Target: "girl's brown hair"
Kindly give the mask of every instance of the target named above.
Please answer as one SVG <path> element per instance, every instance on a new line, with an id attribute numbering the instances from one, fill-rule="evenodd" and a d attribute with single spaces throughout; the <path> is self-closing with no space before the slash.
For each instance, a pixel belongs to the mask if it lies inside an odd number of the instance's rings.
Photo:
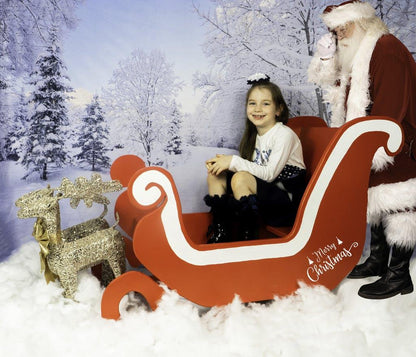
<path id="1" fill-rule="evenodd" d="M 266 82 L 268 83 L 255 84 L 251 87 L 247 93 L 246 100 L 246 107 L 251 93 L 254 88 L 264 89 L 268 89 L 272 95 L 272 99 L 276 107 L 277 108 L 281 108 L 281 112 L 279 116 L 276 116 L 276 122 L 281 122 L 286 125 L 289 117 L 289 111 L 280 89 L 277 85 L 271 82 Z M 245 129 L 239 147 L 240 156 L 245 159 L 251 160 L 255 146 L 257 131 L 256 126 L 246 117 Z"/>

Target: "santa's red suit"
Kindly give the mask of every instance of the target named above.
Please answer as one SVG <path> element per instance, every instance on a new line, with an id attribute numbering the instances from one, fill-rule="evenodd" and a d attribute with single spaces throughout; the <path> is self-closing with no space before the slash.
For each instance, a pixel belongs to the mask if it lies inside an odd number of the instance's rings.
<path id="1" fill-rule="evenodd" d="M 416 245 L 416 68 L 416 63 L 409 51 L 396 37 L 390 34 L 384 23 L 375 16 L 375 10 L 370 4 L 357 1 L 349 1 L 339 5 L 326 8 L 322 17 L 330 32 L 352 22 L 366 21 L 365 33 L 353 58 L 350 72 L 341 71 L 338 62 L 338 51 L 330 58 L 322 58 L 317 52 L 313 58 L 308 70 L 308 78 L 324 90 L 324 100 L 328 101 L 332 111 L 331 126 L 340 126 L 347 121 L 367 115 L 389 116 L 399 121 L 404 129 L 405 143 L 402 152 L 393 158 L 387 156 L 383 149 L 379 149 L 374 158 L 368 193 L 368 206 L 367 213 L 368 223 L 373 226 L 382 225 L 389 247 L 397 247 L 411 252 Z M 382 275 L 383 271 L 375 275 Z"/>

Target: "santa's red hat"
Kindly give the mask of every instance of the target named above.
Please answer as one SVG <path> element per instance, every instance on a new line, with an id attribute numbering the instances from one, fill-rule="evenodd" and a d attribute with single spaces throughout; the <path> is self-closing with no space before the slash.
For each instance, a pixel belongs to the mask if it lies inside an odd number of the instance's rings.
<path id="1" fill-rule="evenodd" d="M 355 0 L 344 2 L 338 5 L 333 5 L 326 7 L 321 17 L 329 29 L 333 29 L 339 26 L 345 25 L 346 23 L 354 21 L 365 18 L 371 18 L 375 16 L 375 9 L 368 3 Z"/>

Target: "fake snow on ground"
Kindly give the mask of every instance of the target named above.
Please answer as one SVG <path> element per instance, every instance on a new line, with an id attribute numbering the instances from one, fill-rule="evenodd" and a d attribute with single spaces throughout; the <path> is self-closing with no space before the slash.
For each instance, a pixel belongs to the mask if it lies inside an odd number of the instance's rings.
<path id="1" fill-rule="evenodd" d="M 311 288 L 302 285 L 293 296 L 277 298 L 269 303 L 240 304 L 237 296 L 230 305 L 208 309 L 197 306 L 179 296 L 173 291 L 167 289 L 156 311 L 148 312 L 143 305 L 128 311 L 123 310 L 126 301 L 121 302 L 122 318 L 116 321 L 101 318 L 101 297 L 104 290 L 88 270 L 80 272 L 76 302 L 63 298 L 61 286 L 56 282 L 47 285 L 40 271 L 39 247 L 31 235 L 34 219 L 18 220 L 14 201 L 23 194 L 49 185 L 57 187 L 64 176 L 72 180 L 79 176 L 90 177 L 90 173 L 80 170 L 75 170 L 53 173 L 49 182 L 25 182 L 17 179 L 23 175 L 14 163 L 0 163 L 0 180 L 2 184 L 0 214 L 1 253 L 9 253 L 0 257 L 0 356 L 130 356 L 199 356 L 203 357 L 278 356 L 375 356 L 416 356 L 414 332 L 416 327 L 416 292 L 379 301 L 362 299 L 356 294 L 360 286 L 375 279 L 351 280 L 345 279 L 333 292 L 321 287 Z M 178 188 L 184 212 L 196 212 L 206 210 L 202 202 L 206 189 L 204 161 L 214 155 L 219 149 L 195 148 L 191 158 L 170 169 Z M 101 207 L 91 214 L 91 209 L 76 211 L 64 206 L 61 210 L 63 228 L 101 214 Z M 412 277 L 416 283 L 416 265 L 413 259 L 411 266 Z M 111 223 L 113 218 L 108 214 L 107 218 Z M 114 202 L 116 195 L 108 197 Z"/>
<path id="2" fill-rule="evenodd" d="M 34 241 L 25 244 L 9 258 L 0 265 L 0 348 L 2 356 L 188 356 L 378 356 L 416 356 L 416 345 L 414 334 L 416 323 L 416 293 L 398 296 L 385 300 L 378 301 L 362 299 L 356 293 L 360 285 L 372 280 L 344 280 L 336 290 L 331 292 L 321 287 L 313 288 L 302 286 L 293 296 L 278 298 L 267 304 L 256 303 L 241 304 L 237 297 L 230 305 L 208 309 L 199 307 L 185 300 L 172 291 L 165 293 L 157 309 L 151 313 L 142 307 L 122 312 L 122 318 L 117 321 L 103 319 L 100 315 L 100 304 L 103 291 L 97 279 L 87 271 L 80 272 L 76 302 L 62 297 L 62 289 L 57 281 L 47 285 L 41 273 L 38 253 L 39 247 Z M 415 282 L 416 276 L 416 265 L 412 264 L 411 273 Z"/>

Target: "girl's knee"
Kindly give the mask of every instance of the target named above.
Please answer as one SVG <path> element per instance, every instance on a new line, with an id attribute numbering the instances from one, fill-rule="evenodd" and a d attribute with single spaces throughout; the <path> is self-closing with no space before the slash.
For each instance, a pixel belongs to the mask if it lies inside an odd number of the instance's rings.
<path id="1" fill-rule="evenodd" d="M 225 193 L 226 187 L 226 176 L 221 174 L 217 176 L 212 174 L 208 173 L 207 178 L 207 182 L 208 188 L 210 193 L 221 194 Z"/>
<path id="2" fill-rule="evenodd" d="M 215 175 L 214 175 L 210 173 L 208 173 L 207 176 L 207 183 L 209 184 L 215 181 L 216 179 L 215 180 Z"/>
<path id="3" fill-rule="evenodd" d="M 231 180 L 231 186 L 233 191 L 243 188 L 252 188 L 252 187 L 255 183 L 256 182 L 254 176 L 247 172 L 243 171 L 239 172 L 236 172 L 233 176 Z"/>
<path id="4" fill-rule="evenodd" d="M 222 175 L 217 175 L 219 176 L 209 173 L 208 172 L 207 179 L 208 184 L 216 184 L 225 181 L 225 177 Z"/>

